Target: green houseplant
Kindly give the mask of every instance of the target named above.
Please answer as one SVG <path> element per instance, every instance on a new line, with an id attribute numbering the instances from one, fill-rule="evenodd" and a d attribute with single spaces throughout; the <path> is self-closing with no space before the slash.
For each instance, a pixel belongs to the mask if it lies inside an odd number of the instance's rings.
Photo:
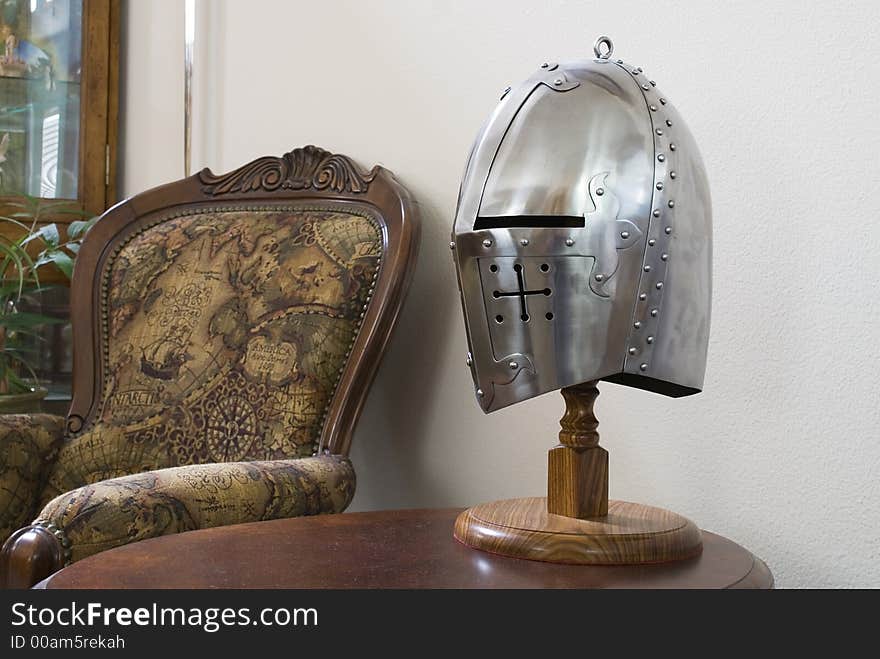
<path id="1" fill-rule="evenodd" d="M 39 386 L 37 375 L 32 365 L 34 346 L 38 348 L 41 340 L 40 329 L 47 325 L 67 322 L 61 319 L 39 313 L 39 294 L 54 285 L 40 280 L 53 266 L 67 281 L 71 277 L 75 258 L 84 234 L 97 218 L 86 219 L 87 215 L 67 201 L 51 201 L 30 197 L 25 197 L 8 205 L 15 211 L 0 217 L 0 270 L 3 274 L 0 284 L 0 413 L 37 411 L 47 389 Z M 69 223 L 63 235 L 56 222 L 46 222 L 45 218 L 65 215 L 79 218 Z"/>

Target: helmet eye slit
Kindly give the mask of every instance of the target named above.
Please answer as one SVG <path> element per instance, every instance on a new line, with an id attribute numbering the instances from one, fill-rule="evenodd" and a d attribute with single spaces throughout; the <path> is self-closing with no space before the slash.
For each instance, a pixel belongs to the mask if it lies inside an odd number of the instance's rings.
<path id="1" fill-rule="evenodd" d="M 571 216 L 555 215 L 551 216 L 525 215 L 519 216 L 478 217 L 475 222 L 473 228 L 476 231 L 490 229 L 507 228 L 585 228 L 585 218 L 581 216 Z"/>

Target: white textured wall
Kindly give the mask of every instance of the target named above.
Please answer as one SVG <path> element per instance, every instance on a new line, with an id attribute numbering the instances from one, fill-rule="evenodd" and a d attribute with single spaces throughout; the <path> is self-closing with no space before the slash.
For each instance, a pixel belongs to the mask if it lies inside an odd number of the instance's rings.
<path id="1" fill-rule="evenodd" d="M 255 157 L 313 143 L 351 155 L 365 165 L 380 162 L 394 171 L 422 204 L 423 240 L 416 276 L 398 329 L 362 416 L 352 455 L 360 478 L 354 509 L 465 505 L 496 498 L 542 494 L 547 450 L 554 443 L 562 398 L 553 393 L 484 417 L 473 400 L 448 239 L 460 177 L 470 142 L 504 87 L 526 77 L 544 60 L 588 56 L 596 34 L 610 34 L 621 57 L 644 66 L 686 118 L 703 152 L 712 185 L 715 216 L 714 308 L 706 392 L 680 401 L 606 384 L 598 403 L 604 446 L 611 451 L 611 496 L 669 507 L 749 547 L 769 563 L 780 586 L 880 586 L 880 409 L 876 347 L 880 330 L 878 208 L 880 160 L 878 6 L 875 2 L 667 2 L 660 0 L 616 3 L 514 0 L 485 2 L 201 0 L 195 168 L 206 165 L 223 172 Z M 181 176 L 182 1 L 128 2 L 124 76 L 124 194 Z"/>

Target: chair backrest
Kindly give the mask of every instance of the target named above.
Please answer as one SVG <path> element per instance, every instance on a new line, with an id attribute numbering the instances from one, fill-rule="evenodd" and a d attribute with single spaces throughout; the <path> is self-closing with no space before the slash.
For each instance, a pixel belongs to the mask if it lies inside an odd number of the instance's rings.
<path id="1" fill-rule="evenodd" d="M 68 417 L 68 434 L 92 444 L 109 442 L 120 455 L 119 473 L 193 463 L 298 457 L 323 452 L 347 454 L 353 430 L 397 316 L 413 270 L 418 238 L 418 222 L 410 197 L 388 170 L 378 166 L 364 173 L 348 158 L 310 145 L 278 157 L 262 157 L 228 174 L 216 175 L 208 170 L 132 197 L 108 210 L 89 232 L 77 258 L 71 293 L 74 351 L 73 399 Z M 107 477 L 107 464 L 95 476 Z"/>

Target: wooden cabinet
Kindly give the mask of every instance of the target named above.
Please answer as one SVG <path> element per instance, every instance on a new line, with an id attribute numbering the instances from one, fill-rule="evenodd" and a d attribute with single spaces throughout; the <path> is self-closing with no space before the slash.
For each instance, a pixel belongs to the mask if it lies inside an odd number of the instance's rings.
<path id="1" fill-rule="evenodd" d="M 62 239 L 71 221 L 100 214 L 116 201 L 116 178 L 120 14 L 120 0 L 3 0 L 0 4 L 0 217 L 0 236 L 14 240 L 24 236 L 22 225 L 33 225 L 34 218 L 22 212 L 32 213 L 37 203 L 24 197 L 39 199 L 39 225 L 55 223 Z M 40 338 L 30 336 L 8 337 L 27 358 L 40 384 L 50 390 L 43 406 L 45 410 L 65 415 L 69 401 L 71 370 L 70 325 L 60 324 L 39 328 Z M 50 265 L 40 269 L 40 283 L 45 289 L 19 301 L 20 310 L 35 311 L 64 320 L 69 319 L 67 277 Z M 35 241 L 29 251 L 36 253 L 41 246 Z"/>
<path id="2" fill-rule="evenodd" d="M 24 195 L 50 200 L 67 200 L 87 213 L 98 214 L 116 201 L 116 162 L 118 87 L 119 0 L 8 0 L 0 5 L 0 213 L 8 215 L 13 203 Z M 44 217 L 64 225 L 75 218 L 69 214 Z"/>

